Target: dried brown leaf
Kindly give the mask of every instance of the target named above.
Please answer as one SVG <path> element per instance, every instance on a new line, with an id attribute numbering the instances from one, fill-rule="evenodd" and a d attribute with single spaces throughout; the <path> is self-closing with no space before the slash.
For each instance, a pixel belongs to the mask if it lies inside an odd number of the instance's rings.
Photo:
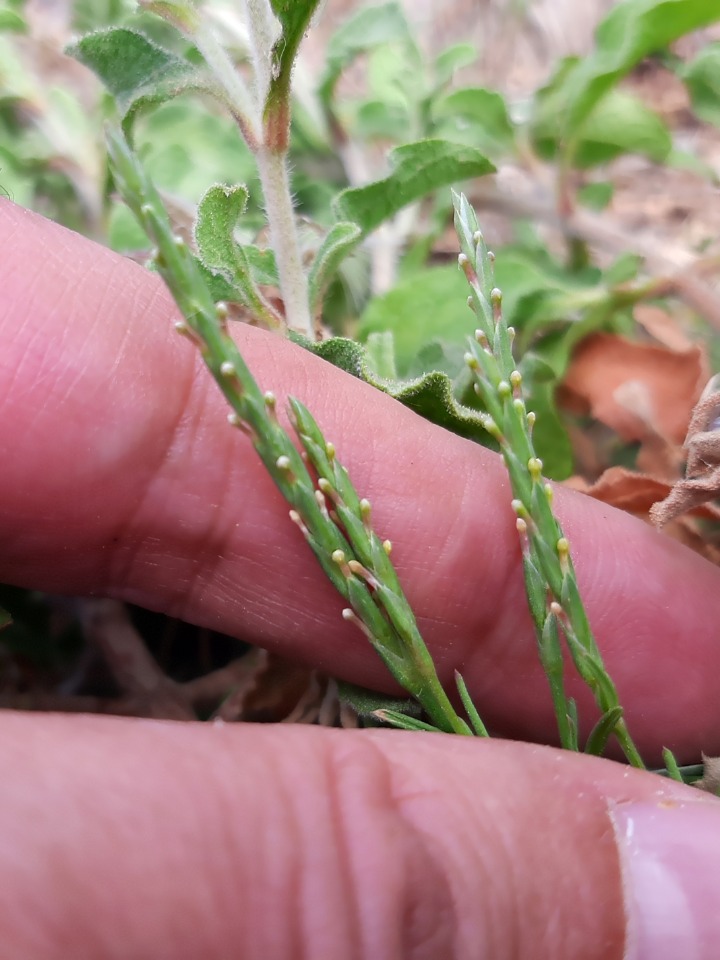
<path id="1" fill-rule="evenodd" d="M 709 381 L 692 414 L 684 445 L 687 455 L 686 476 L 677 482 L 665 498 L 653 506 L 650 512 L 651 521 L 660 528 L 677 517 L 720 496 L 720 389 L 720 378 L 716 376 Z"/>
<path id="2" fill-rule="evenodd" d="M 567 484 L 594 498 L 650 522 L 651 513 L 655 508 L 656 502 L 672 495 L 673 485 L 666 480 L 631 471 L 621 467 L 612 467 L 605 471 L 594 484 L 589 485 L 576 476 Z M 720 563 L 720 551 L 705 539 L 692 518 L 688 516 L 674 518 L 664 530 L 667 534 L 714 563 Z M 720 509 L 704 502 L 689 512 L 694 516 L 720 522 Z"/>
<path id="3" fill-rule="evenodd" d="M 693 348 L 693 343 L 684 331 L 676 318 L 662 308 L 649 304 L 638 304 L 634 309 L 633 314 L 636 322 L 660 344 L 675 352 L 685 352 Z"/>
<path id="4" fill-rule="evenodd" d="M 702 755 L 703 765 L 703 777 L 694 783 L 693 786 L 720 797 L 720 757 L 709 757 L 704 754 Z"/>
<path id="5" fill-rule="evenodd" d="M 697 345 L 683 351 L 674 351 L 663 346 L 638 343 L 613 334 L 598 333 L 584 339 L 574 354 L 560 393 L 561 402 L 575 410 L 586 412 L 614 429 L 626 441 L 641 441 L 647 437 L 649 423 L 658 435 L 672 442 L 680 443 L 685 435 L 693 407 L 697 401 L 708 375 L 708 364 L 704 349 Z"/>

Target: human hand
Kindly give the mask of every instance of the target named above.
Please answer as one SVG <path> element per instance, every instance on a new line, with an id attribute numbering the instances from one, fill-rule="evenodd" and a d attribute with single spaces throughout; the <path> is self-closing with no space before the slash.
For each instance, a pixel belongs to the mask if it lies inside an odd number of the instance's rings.
<path id="1" fill-rule="evenodd" d="M 227 957 L 508 958 L 667 958 L 716 956 L 720 921 L 714 894 L 720 860 L 720 805 L 700 793 L 615 764 L 526 744 L 385 731 L 343 732 L 311 728 L 202 725 L 6 713 L 0 720 L 0 754 L 6 774 L 0 796 L 6 838 L 0 853 L 0 958 L 223 958 Z M 57 592 L 113 595 L 223 630 L 365 685 L 392 690 L 384 669 L 363 636 L 340 619 L 341 602 L 324 579 L 248 442 L 226 424 L 223 402 L 191 346 L 172 334 L 173 303 L 158 280 L 131 263 L 3 202 L 0 385 L 3 442 L 0 481 L 0 580 Z M 525 604 L 507 483 L 496 456 L 420 420 L 394 402 L 277 337 L 241 326 L 236 336 L 263 389 L 286 390 L 306 402 L 350 469 L 357 487 L 373 501 L 377 530 L 393 540 L 400 577 L 444 679 L 459 665 L 487 723 L 507 735 L 551 740 L 555 723 Z M 572 545 L 588 611 L 637 743 L 652 763 L 666 744 L 684 761 L 719 750 L 718 570 L 638 522 L 589 499 L 558 489 L 557 509 Z M 590 701 L 580 685 L 570 690 L 587 716 Z"/>

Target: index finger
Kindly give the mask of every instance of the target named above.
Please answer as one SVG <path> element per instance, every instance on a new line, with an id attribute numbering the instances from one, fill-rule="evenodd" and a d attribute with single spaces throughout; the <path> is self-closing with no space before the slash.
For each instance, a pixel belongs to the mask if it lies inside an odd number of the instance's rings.
<path id="1" fill-rule="evenodd" d="M 394 689 L 367 640 L 339 617 L 343 603 L 325 581 L 247 439 L 227 427 L 225 405 L 192 347 L 172 333 L 175 307 L 157 276 L 9 203 L 3 203 L 0 399 L 2 411 L 0 494 L 0 579 L 61 592 L 110 594 L 228 632 L 370 687 Z M 373 502 L 375 528 L 393 541 L 398 571 L 443 678 L 450 682 L 454 668 L 461 668 L 486 720 L 506 734 L 552 739 L 554 720 L 525 602 L 509 485 L 496 455 L 427 423 L 394 401 L 273 334 L 238 326 L 237 341 L 263 389 L 295 394 L 312 409 L 362 494 Z M 684 757 L 718 749 L 718 697 L 720 654 L 713 630 L 720 611 L 720 575 L 711 565 L 628 516 L 582 496 L 558 489 L 557 508 L 569 538 L 591 621 L 640 747 L 652 752 L 665 743 Z M 586 716 L 589 695 L 578 684 L 569 685 Z"/>

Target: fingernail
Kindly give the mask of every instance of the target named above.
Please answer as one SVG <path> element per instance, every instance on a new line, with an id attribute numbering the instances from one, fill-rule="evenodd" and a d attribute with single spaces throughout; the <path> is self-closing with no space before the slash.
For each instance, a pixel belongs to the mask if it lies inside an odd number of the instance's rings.
<path id="1" fill-rule="evenodd" d="M 610 811 L 620 851 L 628 926 L 625 960 L 716 960 L 720 955 L 720 802 L 700 799 L 696 802 L 660 801 L 656 803 L 640 802 L 615 805 Z"/>

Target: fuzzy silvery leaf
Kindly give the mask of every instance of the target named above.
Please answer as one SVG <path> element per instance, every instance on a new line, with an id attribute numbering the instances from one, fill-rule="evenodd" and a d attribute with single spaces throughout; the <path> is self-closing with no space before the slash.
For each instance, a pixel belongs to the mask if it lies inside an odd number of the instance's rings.
<path id="1" fill-rule="evenodd" d="M 426 419 L 459 435 L 486 444 L 488 436 L 483 425 L 483 420 L 478 411 L 459 403 L 454 396 L 452 380 L 446 374 L 436 371 L 408 380 L 383 379 L 374 372 L 362 345 L 352 340 L 340 337 L 316 343 L 293 334 L 292 339 L 307 349 L 348 373 L 372 385 L 391 396 Z"/>
<path id="2" fill-rule="evenodd" d="M 389 154 L 391 173 L 385 178 L 362 187 L 347 189 L 336 198 L 335 211 L 339 219 L 357 223 L 366 235 L 404 207 L 441 187 L 495 172 L 495 166 L 476 148 L 438 139 L 428 139 L 398 147 Z"/>
<path id="3" fill-rule="evenodd" d="M 87 35 L 68 48 L 68 53 L 96 74 L 116 100 L 126 133 L 138 112 L 166 101 L 188 90 L 199 90 L 216 93 L 216 87 L 207 74 L 190 63 L 158 45 L 138 31 L 122 28 L 112 28 Z"/>
<path id="4" fill-rule="evenodd" d="M 357 224 L 343 221 L 333 225 L 324 238 L 316 254 L 308 275 L 308 286 L 311 306 L 311 310 L 316 311 L 320 308 L 325 290 L 345 257 L 356 247 L 362 236 L 362 231 Z"/>
<path id="5" fill-rule="evenodd" d="M 211 273 L 219 274 L 231 287 L 222 299 L 239 301 L 247 306 L 260 322 L 273 327 L 282 323 L 282 319 L 259 291 L 258 284 L 277 284 L 274 258 L 271 254 L 270 270 L 263 269 L 263 252 L 251 245 L 242 245 L 235 240 L 234 232 L 239 219 L 245 211 L 248 199 L 248 189 L 243 185 L 230 186 L 218 184 L 208 189 L 199 204 L 194 230 L 194 235 L 201 262 Z"/>

